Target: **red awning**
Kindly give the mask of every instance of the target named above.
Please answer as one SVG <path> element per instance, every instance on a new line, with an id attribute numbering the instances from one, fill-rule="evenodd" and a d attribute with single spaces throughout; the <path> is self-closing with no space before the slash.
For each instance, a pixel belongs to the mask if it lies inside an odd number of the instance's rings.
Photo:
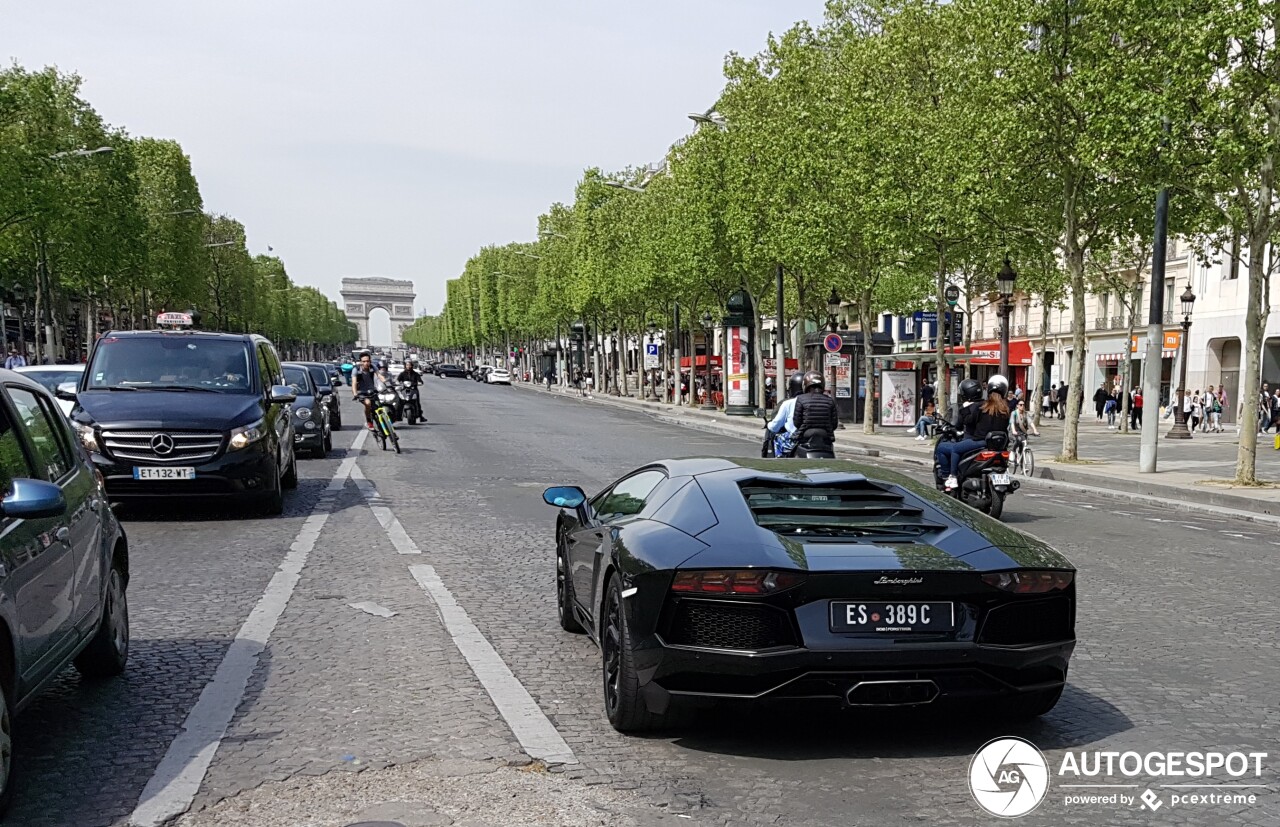
<path id="1" fill-rule="evenodd" d="M 977 364 L 1000 365 L 1000 342 L 983 342 L 973 344 L 969 352 L 971 353 L 970 364 Z M 1009 348 L 1009 365 L 1014 366 L 1028 366 L 1033 363 L 1031 343 L 1027 341 L 1011 341 Z M 950 348 L 950 352 L 965 353 L 966 349 L 962 346 Z"/>
<path id="2" fill-rule="evenodd" d="M 696 357 L 697 361 L 696 364 L 698 368 L 706 368 L 706 355 L 701 355 Z M 721 366 L 722 360 L 720 356 L 713 355 L 711 358 L 711 366 L 717 368 Z M 686 369 L 690 367 L 690 357 L 686 356 L 681 358 L 681 368 Z"/>

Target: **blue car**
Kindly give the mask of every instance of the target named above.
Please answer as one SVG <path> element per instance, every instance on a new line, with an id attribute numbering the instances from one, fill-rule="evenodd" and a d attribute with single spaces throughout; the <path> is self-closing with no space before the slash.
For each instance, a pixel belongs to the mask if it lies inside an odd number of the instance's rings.
<path id="1" fill-rule="evenodd" d="M 109 506 L 103 477 L 95 470 L 54 397 L 39 384 L 15 372 L 0 369 L 0 567 L 0 813 L 11 797 L 13 718 L 71 663 L 86 678 L 117 676 L 126 666 L 129 644 L 129 623 L 126 590 L 129 581 L 128 546 L 124 531 Z"/>

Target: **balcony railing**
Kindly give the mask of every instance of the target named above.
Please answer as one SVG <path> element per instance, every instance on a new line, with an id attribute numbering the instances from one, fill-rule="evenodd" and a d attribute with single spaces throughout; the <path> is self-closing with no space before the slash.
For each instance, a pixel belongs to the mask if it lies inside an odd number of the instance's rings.
<path id="1" fill-rule="evenodd" d="M 1094 330 L 1102 330 L 1107 329 L 1107 325 L 1108 321 L 1106 317 L 1096 317 L 1094 321 Z"/>
<path id="2" fill-rule="evenodd" d="M 977 327 L 972 329 L 972 334 L 975 341 L 982 341 L 985 337 L 985 329 L 981 327 Z"/>
<path id="3" fill-rule="evenodd" d="M 1027 335 L 1027 325 L 1023 324 L 1015 326 L 1016 335 L 1021 337 Z"/>
<path id="4" fill-rule="evenodd" d="M 1120 328 L 1124 327 L 1123 316 L 1111 316 L 1111 328 Z"/>

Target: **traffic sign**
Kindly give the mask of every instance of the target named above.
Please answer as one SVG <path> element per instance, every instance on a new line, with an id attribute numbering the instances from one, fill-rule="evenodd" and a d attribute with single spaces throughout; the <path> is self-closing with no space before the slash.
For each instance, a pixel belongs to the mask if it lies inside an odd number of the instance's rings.
<path id="1" fill-rule="evenodd" d="M 646 343 L 645 348 L 644 366 L 646 370 L 652 369 L 656 369 L 660 366 L 659 357 L 659 349 L 660 345 L 656 343 Z"/>
<path id="2" fill-rule="evenodd" d="M 944 297 L 949 304 L 954 307 L 958 302 L 960 294 L 959 288 L 953 284 L 948 284 L 945 289 L 944 293 Z"/>
<path id="3" fill-rule="evenodd" d="M 824 347 L 827 352 L 832 353 L 837 353 L 843 348 L 843 341 L 841 336 L 836 333 L 829 333 L 824 340 Z"/>
<path id="4" fill-rule="evenodd" d="M 843 354 L 837 353 L 827 353 L 825 356 L 825 367 L 839 367 L 845 364 L 846 358 Z"/>

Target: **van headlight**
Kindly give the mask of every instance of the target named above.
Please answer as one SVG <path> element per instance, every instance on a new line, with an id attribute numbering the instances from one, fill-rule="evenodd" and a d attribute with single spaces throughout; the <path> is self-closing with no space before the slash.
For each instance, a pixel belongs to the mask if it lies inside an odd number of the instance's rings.
<path id="1" fill-rule="evenodd" d="M 264 421 L 260 419 L 253 423 L 232 430 L 229 445 L 229 450 L 234 451 L 243 449 L 262 439 L 265 434 L 263 427 Z"/>
<path id="2" fill-rule="evenodd" d="M 93 425 L 79 422 L 72 422 L 74 427 L 82 444 L 90 451 L 96 453 L 100 452 L 99 446 L 97 441 L 95 429 Z"/>

